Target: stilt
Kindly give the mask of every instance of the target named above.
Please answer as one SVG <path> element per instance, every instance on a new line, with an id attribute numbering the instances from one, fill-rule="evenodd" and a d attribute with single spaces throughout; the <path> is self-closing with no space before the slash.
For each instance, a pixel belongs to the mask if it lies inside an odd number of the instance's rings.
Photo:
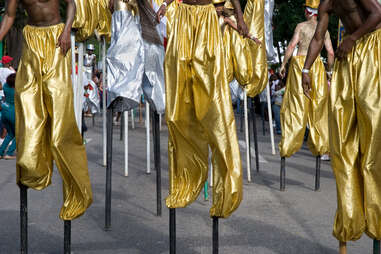
<path id="1" fill-rule="evenodd" d="M 131 112 L 131 120 L 132 126 L 131 124 L 133 130 L 134 128 L 135 130 L 135 116 L 134 109 L 132 109 Z"/>
<path id="2" fill-rule="evenodd" d="M 254 98 L 251 98 L 251 113 L 253 125 L 254 141 L 255 155 L 256 165 L 256 169 L 258 173 L 259 171 L 259 159 L 258 144 L 258 140 L 257 129 L 256 122 L 255 105 Z"/>
<path id="3" fill-rule="evenodd" d="M 373 242 L 373 254 L 379 254 L 381 253 L 380 248 L 380 240 L 378 240 L 374 239 Z"/>
<path id="4" fill-rule="evenodd" d="M 154 151 L 154 160 L 156 175 L 156 181 L 157 201 L 157 216 L 161 216 L 162 214 L 161 193 L 161 161 L 160 140 L 160 115 L 155 111 L 153 111 L 153 131 Z"/>
<path id="5" fill-rule="evenodd" d="M 28 201 L 27 194 L 27 187 L 24 185 L 20 184 L 20 235 L 20 240 L 21 238 L 20 245 L 20 253 L 23 254 L 27 254 L 28 252 L 28 204 L 27 206 Z"/>
<path id="6" fill-rule="evenodd" d="M 208 195 L 208 181 L 206 181 L 204 185 L 204 200 L 207 201 L 209 200 Z"/>
<path id="7" fill-rule="evenodd" d="M 346 242 L 340 242 L 339 245 L 339 254 L 347 254 Z"/>
<path id="8" fill-rule="evenodd" d="M 247 99 L 246 92 L 244 92 L 244 107 L 243 107 L 245 126 L 245 132 L 246 150 L 246 162 L 248 182 L 251 182 L 251 162 L 250 143 L 250 131 L 248 118 Z"/>
<path id="9" fill-rule="evenodd" d="M 124 118 L 125 120 L 124 111 L 123 113 L 119 113 L 121 114 L 120 119 L 120 141 L 123 141 L 124 135 L 124 125 L 125 127 Z"/>
<path id="10" fill-rule="evenodd" d="M 316 168 L 315 185 L 315 191 L 318 191 L 320 188 L 320 175 L 321 161 L 321 157 L 320 155 L 316 157 Z"/>
<path id="11" fill-rule="evenodd" d="M 169 211 L 169 227 L 170 245 L 170 254 L 176 254 L 176 215 L 175 208 L 170 208 Z"/>
<path id="12" fill-rule="evenodd" d="M 71 254 L 71 221 L 69 220 L 65 220 L 64 223 L 64 254 Z"/>
<path id="13" fill-rule="evenodd" d="M 113 111 L 111 108 L 107 110 L 107 157 L 106 178 L 106 188 L 105 209 L 105 231 L 107 231 L 111 230 L 111 200 L 112 192 L 111 194 L 112 186 L 112 150 L 113 118 Z"/>
<path id="14" fill-rule="evenodd" d="M 147 152 L 146 156 L 146 161 L 147 165 L 146 174 L 151 174 L 151 162 L 150 145 L 150 107 L 148 101 L 146 101 L 146 112 L 145 110 L 146 118 L 146 152 Z"/>
<path id="15" fill-rule="evenodd" d="M 241 106 L 240 111 L 240 132 L 243 132 L 244 124 L 244 110 Z M 239 101 L 240 105 L 242 103 L 240 99 Z"/>
<path id="16" fill-rule="evenodd" d="M 213 242 L 212 244 L 213 248 L 212 253 L 214 254 L 218 254 L 219 252 L 219 230 L 218 221 L 218 217 L 213 217 Z"/>
<path id="17" fill-rule="evenodd" d="M 281 161 L 280 176 L 280 191 L 285 191 L 286 180 L 285 177 L 286 179 L 285 164 L 285 157 L 281 157 Z"/>
<path id="18" fill-rule="evenodd" d="M 124 117 L 123 119 L 124 127 L 124 159 L 125 157 L 124 164 L 124 175 L 127 176 L 128 176 L 128 155 L 129 151 L 128 142 L 128 133 L 129 129 L 128 122 L 128 111 L 124 111 L 123 113 Z"/>
<path id="19" fill-rule="evenodd" d="M 106 98 L 106 92 L 107 88 L 106 79 L 106 41 L 104 35 L 102 38 L 102 70 L 103 68 L 102 77 L 103 90 L 102 97 L 102 101 L 103 121 L 103 165 L 106 166 L 107 162 L 107 125 L 106 123 L 107 119 L 106 113 L 107 115 L 106 109 L 107 111 Z M 112 123 L 112 117 L 111 119 L 111 125 Z"/>
<path id="20" fill-rule="evenodd" d="M 95 125 L 95 114 L 92 114 L 92 127 L 96 126 Z"/>
<path id="21" fill-rule="evenodd" d="M 268 108 L 269 126 L 270 134 L 272 149 L 272 154 L 275 155 L 276 153 L 275 147 L 274 134 L 273 122 L 272 115 L 271 101 L 270 94 L 270 85 L 267 85 L 266 89 L 267 91 L 267 100 Z"/>
<path id="22" fill-rule="evenodd" d="M 213 187 L 213 165 L 210 159 L 209 161 L 210 176 L 209 186 L 212 187 Z M 209 154 L 210 152 L 210 147 L 209 149 Z"/>

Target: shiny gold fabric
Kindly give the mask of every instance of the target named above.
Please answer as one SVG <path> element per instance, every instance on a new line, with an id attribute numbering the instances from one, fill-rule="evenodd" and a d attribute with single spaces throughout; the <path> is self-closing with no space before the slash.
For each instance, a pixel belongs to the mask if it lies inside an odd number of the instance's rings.
<path id="1" fill-rule="evenodd" d="M 315 9 L 318 9 L 320 2 L 320 0 L 306 0 L 305 6 L 308 7 Z"/>
<path id="2" fill-rule="evenodd" d="M 264 7 L 264 0 L 248 0 L 244 12 L 244 19 L 249 29 L 250 34 L 256 37 L 262 42 L 261 46 L 254 43 L 252 40 L 247 40 L 251 50 L 253 65 L 253 74 L 251 80 L 248 85 L 245 86 L 245 89 L 249 97 L 254 97 L 263 91 L 268 83 L 267 57 L 266 53 L 265 40 L 264 8 Z"/>
<path id="3" fill-rule="evenodd" d="M 310 100 L 304 95 L 302 85 L 302 71 L 306 56 L 293 56 L 290 62 L 286 88 L 281 109 L 281 122 L 282 138 L 279 147 L 281 157 L 290 157 L 302 147 L 307 122 L 309 126 L 309 132 L 308 146 L 314 156 L 323 155 L 329 151 L 328 128 L 328 85 L 324 66 L 320 58 L 315 61 L 310 70 L 311 84 L 311 96 L 312 100 Z"/>
<path id="4" fill-rule="evenodd" d="M 236 133 L 235 121 L 231 103 L 230 93 L 225 74 L 223 42 L 216 12 L 213 5 L 198 6 L 194 5 L 178 4 L 174 17 L 173 30 L 170 35 L 167 48 L 165 63 L 166 91 L 166 115 L 169 132 L 169 142 L 170 188 L 166 203 L 169 208 L 184 207 L 193 202 L 198 196 L 207 178 L 208 168 L 208 145 L 212 149 L 213 176 L 213 204 L 210 212 L 210 216 L 227 217 L 239 206 L 242 199 L 242 173 L 239 148 Z"/>
<path id="5" fill-rule="evenodd" d="M 73 24 L 73 28 L 77 29 L 76 36 L 76 41 L 84 41 L 93 35 L 96 29 L 100 36 L 105 36 L 106 40 L 110 42 L 111 34 L 111 13 L 108 7 L 108 0 L 75 0 L 77 8 L 75 18 Z"/>
<path id="6" fill-rule="evenodd" d="M 98 5 L 97 3 L 98 11 L 98 23 L 96 28 L 97 32 L 101 37 L 104 36 L 106 40 L 106 41 L 110 42 L 111 38 L 111 23 L 112 15 L 109 8 L 109 0 L 98 0 Z"/>
<path id="7" fill-rule="evenodd" d="M 17 182 L 39 191 L 50 185 L 53 168 L 53 158 L 63 179 L 63 204 L 60 214 L 62 220 L 72 220 L 83 214 L 92 202 L 92 192 L 88 172 L 86 151 L 82 143 L 82 138 L 76 123 L 73 106 L 73 91 L 71 83 L 71 55 L 69 51 L 65 58 L 60 52 L 60 48 L 55 47 L 62 32 L 64 24 L 48 27 L 38 27 L 26 26 L 23 31 L 24 39 L 23 53 L 17 74 L 15 92 L 16 132 L 17 146 Z"/>
<path id="8" fill-rule="evenodd" d="M 380 104 L 381 98 L 381 81 L 380 77 L 381 61 L 381 29 L 365 36 L 357 42 L 351 53 L 350 52 L 344 60 L 335 62 L 330 97 L 330 139 L 332 166 L 336 177 L 338 202 L 333 234 L 340 241 L 358 240 L 364 231 L 372 238 L 381 240 L 381 158 L 380 154 L 381 148 L 381 108 Z"/>
<path id="9" fill-rule="evenodd" d="M 136 0 L 131 0 L 127 2 L 126 2 L 122 0 L 116 0 L 114 3 L 114 9 L 115 11 L 119 11 L 126 10 L 131 12 L 134 16 L 137 14 L 138 14 L 138 6 Z"/>
<path id="10" fill-rule="evenodd" d="M 240 85 L 244 86 L 250 83 L 253 77 L 253 70 L 254 70 L 252 53 L 253 47 L 252 49 L 251 39 L 243 38 L 238 32 L 228 25 L 224 25 L 224 30 L 223 39 L 225 52 L 226 62 L 226 67 L 227 79 L 229 83 L 235 78 Z M 236 22 L 235 16 L 228 17 Z"/>

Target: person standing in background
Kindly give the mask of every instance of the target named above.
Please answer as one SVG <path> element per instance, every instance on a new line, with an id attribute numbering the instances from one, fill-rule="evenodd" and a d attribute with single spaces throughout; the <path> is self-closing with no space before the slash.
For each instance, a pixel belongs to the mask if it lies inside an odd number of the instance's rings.
<path id="1" fill-rule="evenodd" d="M 3 84 L 3 89 L 5 96 L 5 100 L 2 104 L 1 108 L 2 108 L 1 120 L 7 131 L 7 134 L 5 138 L 0 147 L 0 159 L 15 159 L 14 151 L 16 150 L 15 129 L 15 105 L 14 107 L 15 82 L 16 74 L 14 73 L 9 75 L 4 85 Z M 5 151 L 7 148 L 10 142 L 12 142 L 8 149 L 6 154 L 4 155 Z"/>

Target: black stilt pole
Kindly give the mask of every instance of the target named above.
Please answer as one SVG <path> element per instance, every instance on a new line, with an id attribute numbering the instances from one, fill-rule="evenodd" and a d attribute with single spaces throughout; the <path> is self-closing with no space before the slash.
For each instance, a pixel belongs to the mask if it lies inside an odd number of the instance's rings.
<path id="1" fill-rule="evenodd" d="M 110 109 L 107 109 L 107 140 L 106 144 L 107 150 L 107 158 L 106 163 L 107 161 L 106 172 L 106 188 L 105 209 L 105 230 L 108 231 L 111 229 L 111 200 L 112 192 L 111 194 L 112 186 L 112 147 L 113 125 L 113 111 L 110 107 Z"/>
<path id="2" fill-rule="evenodd" d="M 213 244 L 212 242 L 213 248 L 212 253 L 214 254 L 218 254 L 219 252 L 219 230 L 218 221 L 218 217 L 213 217 Z"/>
<path id="3" fill-rule="evenodd" d="M 157 202 L 157 216 L 161 216 L 162 214 L 161 193 L 161 161 L 160 140 L 160 118 L 159 114 L 155 111 L 151 110 L 153 118 L 152 124 L 154 148 L 154 160 L 156 175 L 156 180 Z"/>
<path id="4" fill-rule="evenodd" d="M 247 103 L 247 111 L 248 115 L 247 113 L 248 119 L 248 140 L 249 144 L 248 142 L 249 152 L 249 158 L 250 166 L 251 167 L 254 166 L 252 164 L 251 144 L 251 140 L 252 132 L 251 125 L 251 121 L 250 106 L 251 108 L 250 102 L 252 101 L 248 100 Z M 250 168 L 251 173 L 252 172 L 251 169 L 252 168 Z"/>
<path id="5" fill-rule="evenodd" d="M 121 112 L 120 123 L 120 141 L 123 141 L 124 137 L 124 116 L 123 112 Z"/>
<path id="6" fill-rule="evenodd" d="M 170 247 L 170 254 L 176 254 L 176 217 L 175 208 L 170 208 L 169 211 L 169 219 L 170 225 L 169 224 Z"/>
<path id="7" fill-rule="evenodd" d="M 243 132 L 244 120 L 244 105 L 243 105 L 244 103 L 240 100 L 239 99 L 240 107 L 240 132 Z"/>
<path id="8" fill-rule="evenodd" d="M 28 252 L 28 218 L 27 193 L 27 187 L 24 185 L 20 184 L 20 234 L 20 238 L 21 240 L 20 245 L 20 250 L 21 254 L 27 254 Z"/>
<path id="9" fill-rule="evenodd" d="M 280 176 L 280 191 L 285 191 L 286 180 L 285 163 L 285 157 L 281 157 L 281 161 Z"/>
<path id="10" fill-rule="evenodd" d="M 318 191 L 320 188 L 320 175 L 321 161 L 321 157 L 320 155 L 316 157 L 316 168 L 315 185 L 315 191 Z"/>
<path id="11" fill-rule="evenodd" d="M 378 240 L 374 239 L 373 242 L 373 254 L 379 254 L 381 253 L 380 244 L 380 240 Z"/>
<path id="12" fill-rule="evenodd" d="M 255 103 L 254 98 L 251 98 L 251 112 L 253 124 L 254 140 L 255 155 L 256 165 L 257 172 L 259 172 L 259 161 L 258 144 L 258 138 L 257 131 L 256 120 L 255 107 Z"/>
<path id="13" fill-rule="evenodd" d="M 65 220 L 64 223 L 64 254 L 71 254 L 71 221 L 69 220 Z"/>

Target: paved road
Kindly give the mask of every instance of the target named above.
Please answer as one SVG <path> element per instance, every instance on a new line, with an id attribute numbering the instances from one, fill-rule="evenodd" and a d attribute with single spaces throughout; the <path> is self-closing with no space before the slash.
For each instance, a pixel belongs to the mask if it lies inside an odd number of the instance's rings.
<path id="1" fill-rule="evenodd" d="M 335 181 L 329 163 L 322 162 L 321 192 L 314 192 L 315 159 L 305 147 L 294 156 L 287 160 L 287 192 L 279 192 L 279 155 L 272 156 L 269 135 L 264 136 L 259 126 L 260 173 L 253 172 L 253 183 L 244 182 L 244 199 L 240 207 L 230 218 L 220 221 L 220 254 L 330 254 L 337 253 L 338 243 L 332 235 L 332 224 L 336 207 L 336 194 Z M 104 223 L 105 169 L 102 165 L 101 117 L 97 117 L 93 128 L 90 119 L 86 119 L 90 130 L 86 134 L 88 159 L 95 201 L 86 214 L 72 223 L 72 245 L 73 253 L 93 254 L 98 253 L 117 254 L 121 253 L 134 254 L 140 253 L 149 254 L 168 253 L 168 210 L 163 206 L 163 217 L 156 217 L 155 173 L 152 168 L 152 175 L 146 175 L 145 129 L 143 124 L 137 124 L 137 128 L 130 131 L 129 143 L 130 147 L 130 175 L 124 178 L 123 165 L 123 144 L 119 139 L 119 128 L 114 133 L 112 224 L 112 232 L 103 231 Z M 55 170 L 51 187 L 41 191 L 29 190 L 29 253 L 43 253 L 54 254 L 63 252 L 63 223 L 58 218 L 62 197 L 60 176 Z M 212 254 L 211 246 L 212 222 L 209 216 L 210 201 L 205 201 L 202 196 L 186 209 L 177 209 L 177 254 Z M 1 160 L 0 165 L 0 254 L 19 253 L 19 191 L 15 183 L 15 162 Z M 164 125 L 161 134 L 163 199 L 166 195 L 168 183 L 167 144 L 167 131 Z M 349 244 L 349 253 L 371 253 L 372 241 L 364 235 L 359 241 Z M 245 180 L 246 178 L 246 164 L 245 153 L 241 153 Z M 239 138 L 243 141 L 243 133 L 239 133 Z M 245 147 L 241 144 L 242 152 Z"/>

